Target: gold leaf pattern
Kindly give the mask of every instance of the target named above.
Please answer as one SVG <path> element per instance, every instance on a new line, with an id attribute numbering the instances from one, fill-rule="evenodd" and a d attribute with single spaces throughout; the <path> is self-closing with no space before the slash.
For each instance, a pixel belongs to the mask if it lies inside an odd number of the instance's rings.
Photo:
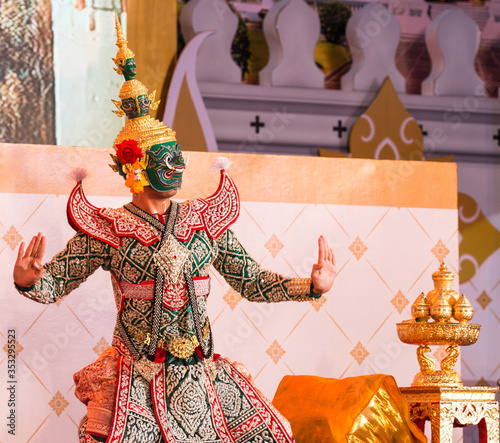
<path id="1" fill-rule="evenodd" d="M 349 246 L 349 250 L 353 253 L 357 260 L 359 260 L 364 253 L 366 252 L 367 248 L 358 236 L 353 243 Z"/>
<path id="2" fill-rule="evenodd" d="M 17 246 L 23 239 L 23 238 L 19 233 L 14 227 L 15 226 L 11 226 L 8 231 L 4 234 L 3 239 L 7 244 L 10 248 L 13 251 Z"/>
<path id="3" fill-rule="evenodd" d="M 478 297 L 476 300 L 482 308 L 483 310 L 487 308 L 487 307 L 491 302 L 492 300 L 488 294 L 483 289 L 483 291 Z"/>
<path id="4" fill-rule="evenodd" d="M 271 358 L 276 365 L 278 362 L 286 352 L 279 344 L 275 339 L 271 346 L 267 349 L 267 353 Z"/>
<path id="5" fill-rule="evenodd" d="M 450 251 L 442 241 L 441 239 L 440 239 L 431 251 L 435 256 L 438 260 L 440 262 L 444 261 L 443 260 Z"/>
<path id="6" fill-rule="evenodd" d="M 280 241 L 275 234 L 274 233 L 265 245 L 265 246 L 269 251 L 274 259 L 276 256 L 280 251 L 283 247 L 283 245 Z"/>
<path id="7" fill-rule="evenodd" d="M 317 313 L 326 302 L 326 298 L 324 296 L 317 299 L 311 299 L 310 302 L 314 309 L 315 309 Z"/>
<path id="8" fill-rule="evenodd" d="M 22 345 L 16 340 L 15 341 L 15 352 L 14 357 L 16 358 L 23 349 L 24 349 Z M 2 348 L 7 354 L 8 352 L 8 344 L 5 344 L 3 348 Z"/>
<path id="9" fill-rule="evenodd" d="M 49 405 L 53 410 L 59 417 L 64 410 L 69 404 L 69 403 L 62 395 L 58 390 L 57 392 L 50 402 L 48 402 Z"/>
<path id="10" fill-rule="evenodd" d="M 446 351 L 447 347 L 443 345 L 441 346 L 440 346 L 434 351 L 433 355 L 436 360 L 440 361 L 448 355 Z"/>
<path id="11" fill-rule="evenodd" d="M 226 293 L 223 297 L 223 300 L 228 304 L 231 309 L 232 310 L 236 309 L 235 308 L 242 299 L 241 295 L 233 289 L 231 287 Z"/>
<path id="12" fill-rule="evenodd" d="M 94 351 L 99 357 L 109 346 L 108 342 L 106 341 L 104 337 L 101 337 L 101 338 L 93 348 Z"/>
<path id="13" fill-rule="evenodd" d="M 391 301 L 391 302 L 397 310 L 400 315 L 409 303 L 407 299 L 399 289 L 397 293 L 394 297 Z"/>
<path id="14" fill-rule="evenodd" d="M 356 346 L 352 349 L 350 353 L 359 365 L 361 365 L 361 364 L 369 354 L 369 353 L 359 341 Z"/>

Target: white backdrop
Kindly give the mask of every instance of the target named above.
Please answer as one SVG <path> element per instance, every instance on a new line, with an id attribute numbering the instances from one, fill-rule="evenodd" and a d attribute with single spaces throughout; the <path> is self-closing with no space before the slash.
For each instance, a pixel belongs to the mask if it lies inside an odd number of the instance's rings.
<path id="1" fill-rule="evenodd" d="M 414 347 L 402 344 L 397 338 L 395 323 L 410 318 L 410 306 L 419 293 L 432 289 L 431 273 L 437 270 L 441 258 L 457 275 L 458 251 L 457 210 L 452 196 L 456 189 L 456 171 L 454 165 L 411 164 L 410 173 L 399 175 L 397 184 L 389 179 L 399 167 L 396 162 L 233 155 L 233 176 L 242 196 L 241 216 L 233 227 L 238 237 L 257 261 L 265 267 L 290 276 L 308 276 L 317 254 L 316 238 L 323 234 L 336 252 L 338 275 L 331 292 L 318 301 L 301 303 L 253 304 L 241 299 L 214 271 L 209 306 L 213 326 L 216 352 L 245 364 L 254 376 L 256 384 L 271 399 L 281 378 L 288 374 L 311 374 L 336 378 L 375 373 L 393 374 L 400 386 L 408 386 L 418 369 Z M 15 367 L 15 437 L 6 433 L 9 428 L 0 427 L 0 442 L 77 442 L 77 424 L 85 413 L 85 408 L 74 396 L 72 374 L 90 363 L 109 345 L 115 317 L 115 308 L 108 275 L 99 269 L 88 281 L 57 305 L 44 306 L 25 299 L 13 289 L 12 268 L 19 242 L 43 230 L 48 239 L 47 259 L 60 250 L 73 233 L 65 219 L 65 204 L 72 184 L 64 179 L 43 182 L 43 174 L 71 169 L 73 164 L 97 165 L 103 162 L 103 150 L 68 148 L 29 147 L 29 152 L 9 144 L 0 148 L 0 163 L 8 164 L 20 154 L 41 152 L 48 166 L 45 172 L 36 177 L 37 163 L 0 181 L 0 270 L 3 283 L 0 296 L 4 309 L 0 321 L 0 335 L 6 345 L 9 330 L 14 330 L 17 341 Z M 199 168 L 214 156 L 191 154 L 191 173 L 186 172 L 184 192 L 179 197 L 190 197 L 189 193 L 215 188 L 215 177 Z M 95 181 L 101 171 L 99 167 L 86 186 L 89 199 L 93 205 L 117 207 L 128 201 L 128 194 L 106 196 L 102 194 L 112 190 L 105 178 Z M 7 353 L 0 360 L 0 384 L 9 386 Z M 0 419 L 8 422 L 9 409 L 6 396 L 0 403 Z M 302 167 L 294 178 L 288 172 L 297 169 L 297 161 Z M 452 190 L 442 188 L 443 176 Z M 310 188 L 315 179 L 318 185 L 317 192 Z"/>

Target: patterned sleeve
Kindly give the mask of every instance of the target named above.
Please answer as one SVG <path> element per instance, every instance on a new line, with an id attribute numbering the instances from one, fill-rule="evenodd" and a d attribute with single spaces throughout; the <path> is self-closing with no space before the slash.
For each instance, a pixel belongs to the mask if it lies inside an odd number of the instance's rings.
<path id="1" fill-rule="evenodd" d="M 44 270 L 42 278 L 30 288 L 17 288 L 22 295 L 37 302 L 46 304 L 55 302 L 63 297 L 75 289 L 91 275 L 95 270 L 109 262 L 110 258 L 109 252 L 110 246 L 85 234 L 80 232 L 70 239 L 64 250 L 60 252 L 49 262 L 44 265 Z"/>
<path id="2" fill-rule="evenodd" d="M 311 279 L 287 278 L 273 272 L 262 269 L 258 263 L 248 254 L 239 242 L 232 231 L 228 229 L 217 239 L 218 253 L 213 264 L 217 271 L 221 274 L 234 290 L 250 301 L 259 302 L 277 302 L 290 300 L 305 301 L 318 297 L 310 291 Z"/>

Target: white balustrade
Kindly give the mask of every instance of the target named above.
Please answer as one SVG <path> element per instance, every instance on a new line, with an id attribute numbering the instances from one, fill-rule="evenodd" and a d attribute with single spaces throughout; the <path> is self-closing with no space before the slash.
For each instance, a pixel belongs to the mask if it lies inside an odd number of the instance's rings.
<path id="1" fill-rule="evenodd" d="M 199 33 L 205 31 L 215 31 L 214 35 L 210 36 L 203 44 L 198 53 L 196 64 L 196 72 L 198 81 L 208 81 L 232 83 L 241 83 L 241 70 L 233 60 L 231 54 L 231 48 L 238 24 L 238 19 L 235 13 L 230 9 L 225 0 L 192 0 L 183 7 L 180 16 L 181 30 L 186 43 Z"/>
<path id="2" fill-rule="evenodd" d="M 389 9 L 399 21 L 402 28 L 402 39 L 420 39 L 425 35 L 425 31 L 431 20 L 429 16 L 429 3 L 425 0 L 406 0 L 404 3 L 399 0 L 393 0 L 389 5 Z"/>
<path id="3" fill-rule="evenodd" d="M 341 79 L 341 89 L 345 91 L 377 91 L 386 77 L 389 76 L 397 92 L 405 93 L 405 79 L 395 66 L 395 56 L 401 35 L 401 27 L 398 20 L 402 20 L 403 14 L 409 22 L 415 16 L 410 34 L 416 36 L 424 30 L 426 25 L 426 42 L 432 61 L 432 72 L 422 84 L 422 95 L 485 95 L 485 85 L 475 72 L 474 61 L 480 41 L 478 26 L 470 16 L 458 8 L 446 9 L 428 25 L 429 19 L 423 0 L 408 0 L 402 9 L 395 8 L 393 2 L 389 2 L 390 10 L 381 3 L 368 3 L 354 13 L 348 23 L 346 33 L 352 56 L 352 67 Z M 321 29 L 317 13 L 303 0 L 282 0 L 274 5 L 264 19 L 263 30 L 269 49 L 269 62 L 259 73 L 260 86 L 287 86 L 309 88 L 324 88 L 324 78 L 314 61 L 314 49 Z M 237 17 L 224 0 L 192 0 L 183 7 L 180 18 L 181 29 L 186 42 L 201 32 L 209 30 L 216 32 L 203 43 L 198 53 L 196 67 L 197 79 L 202 82 L 241 83 L 241 71 L 231 56 L 231 46 L 238 24 Z M 492 5 L 492 14 L 496 11 L 495 7 L 500 0 L 493 0 Z M 485 31 L 491 27 L 488 22 Z"/>
<path id="4" fill-rule="evenodd" d="M 480 79 L 475 70 L 474 61 L 480 44 L 480 33 L 477 25 L 469 16 L 459 9 L 447 9 L 432 21 L 427 28 L 425 37 L 426 43 L 432 62 L 432 69 L 430 74 L 422 83 L 422 95 L 485 96 L 484 82 Z"/>
<path id="5" fill-rule="evenodd" d="M 399 10 L 396 2 L 392 2 L 389 9 L 379 3 L 370 3 L 355 12 L 348 23 L 347 36 L 353 58 L 352 68 L 341 79 L 341 90 L 324 90 L 322 75 L 313 62 L 314 45 L 319 33 L 318 15 L 302 0 L 280 0 L 268 13 L 264 23 L 264 32 L 271 53 L 269 63 L 260 74 L 260 85 L 242 84 L 238 75 L 229 76 L 229 69 L 219 69 L 215 76 L 212 65 L 225 66 L 220 60 L 230 53 L 230 43 L 236 24 L 227 25 L 235 16 L 231 13 L 220 13 L 228 20 L 215 21 L 214 0 L 190 0 L 183 14 L 183 32 L 187 39 L 205 29 L 214 29 L 215 35 L 207 38 L 196 59 L 197 77 L 201 98 L 212 127 L 217 146 L 220 151 L 236 151 L 316 155 L 319 146 L 342 152 L 348 152 L 348 133 L 363 108 L 368 107 L 385 78 L 389 75 L 406 109 L 422 125 L 426 157 L 454 154 L 458 162 L 480 157 L 485 161 L 499 161 L 500 100 L 484 97 L 484 84 L 474 71 L 474 59 L 479 41 L 477 25 L 466 13 L 451 9 L 446 11 L 427 26 L 427 41 L 433 63 L 432 73 L 422 87 L 423 95 L 405 94 L 405 80 L 395 65 L 395 55 L 401 35 L 399 20 L 405 13 L 409 21 L 414 15 L 418 20 L 411 32 L 415 39 L 431 15 L 422 0 L 407 0 Z M 225 35 L 225 55 L 220 47 L 212 52 L 205 49 L 205 44 L 216 41 L 216 34 Z M 195 11 L 205 11 L 203 18 L 197 18 Z M 492 0 L 492 6 L 500 5 L 500 0 Z"/>
<path id="6" fill-rule="evenodd" d="M 268 64 L 259 72 L 259 81 L 262 86 L 288 86 L 324 88 L 324 78 L 323 74 L 314 62 L 314 49 L 320 34 L 320 23 L 317 13 L 302 0 L 281 0 L 268 12 L 264 20 L 263 29 L 269 49 L 270 56 Z"/>
<path id="7" fill-rule="evenodd" d="M 395 56 L 401 34 L 401 28 L 397 20 L 382 3 L 371 3 L 366 5 L 351 17 L 347 25 L 346 34 L 351 51 L 353 60 L 352 67 L 341 79 L 341 89 L 348 91 L 377 91 L 387 76 L 389 76 L 397 92 L 405 93 L 405 79 L 397 69 L 395 63 Z"/>

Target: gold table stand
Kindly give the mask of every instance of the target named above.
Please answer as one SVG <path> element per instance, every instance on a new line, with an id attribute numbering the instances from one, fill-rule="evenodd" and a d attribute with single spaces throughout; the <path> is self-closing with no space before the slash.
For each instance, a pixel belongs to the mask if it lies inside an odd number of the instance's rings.
<path id="1" fill-rule="evenodd" d="M 430 419 L 431 427 L 431 443 L 452 443 L 452 431 L 454 426 L 478 425 L 480 443 L 499 443 L 499 405 L 495 398 L 495 393 L 499 391 L 497 387 L 465 387 L 420 386 L 414 387 L 399 388 L 409 405 L 411 420 L 424 432 L 425 421 Z"/>

